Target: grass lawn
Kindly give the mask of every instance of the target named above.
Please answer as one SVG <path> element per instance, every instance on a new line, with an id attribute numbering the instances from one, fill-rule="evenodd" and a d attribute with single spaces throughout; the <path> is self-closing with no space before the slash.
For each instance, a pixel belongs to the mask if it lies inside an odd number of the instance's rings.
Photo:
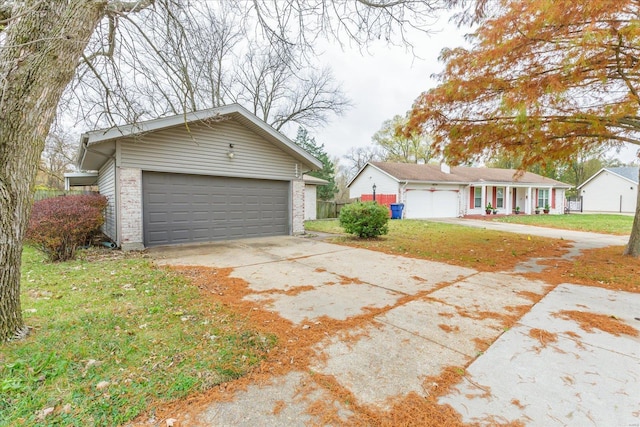
<path id="1" fill-rule="evenodd" d="M 562 254 L 567 243 L 560 240 L 473 228 L 441 223 L 418 220 L 389 221 L 389 234 L 376 239 L 358 239 L 354 237 L 342 235 L 344 231 L 337 220 L 306 221 L 305 226 L 309 232 L 317 231 L 341 234 L 332 240 L 337 243 L 377 250 L 388 253 L 446 262 L 485 271 L 511 269 L 519 262 L 530 258 Z"/>
<path id="2" fill-rule="evenodd" d="M 305 226 L 309 232 L 318 231 L 339 234 L 331 241 L 338 243 L 407 256 L 445 262 L 486 271 L 510 270 L 517 262 L 533 257 L 552 257 L 561 253 L 567 242 L 539 237 L 500 232 L 433 222 L 413 220 L 389 221 L 389 234 L 378 239 L 360 240 L 345 235 L 337 220 L 306 221 Z M 573 283 L 638 293 L 640 289 L 640 259 L 621 255 L 625 247 L 608 247 L 584 251 L 583 255 L 571 260 L 561 260 L 555 259 L 543 262 L 551 267 L 542 273 L 526 274 L 533 278 L 545 281 L 550 284 Z M 634 218 L 616 215 L 567 215 L 563 216 L 541 215 L 539 216 L 519 216 L 515 219 L 532 218 L 532 220 L 574 217 L 579 219 L 595 217 L 602 222 L 612 217 L 629 221 Z"/>
<path id="3" fill-rule="evenodd" d="M 263 359 L 266 353 L 275 343 L 275 336 L 257 332 L 241 317 L 203 297 L 198 289 L 177 273 L 158 268 L 140 255 L 123 257 L 119 251 L 91 250 L 81 253 L 86 259 L 53 264 L 45 262 L 42 253 L 25 246 L 22 269 L 22 306 L 26 324 L 34 329 L 26 340 L 1 345 L 0 357 L 0 425 L 42 425 L 111 426 L 125 423 L 145 411 L 153 411 L 154 405 L 208 389 L 219 383 L 240 377 Z"/>
<path id="4" fill-rule="evenodd" d="M 571 214 L 567 215 L 512 215 L 495 218 L 491 218 L 492 221 L 523 224 L 556 228 L 621 235 L 630 235 L 634 217 L 632 216 L 609 214 Z"/>

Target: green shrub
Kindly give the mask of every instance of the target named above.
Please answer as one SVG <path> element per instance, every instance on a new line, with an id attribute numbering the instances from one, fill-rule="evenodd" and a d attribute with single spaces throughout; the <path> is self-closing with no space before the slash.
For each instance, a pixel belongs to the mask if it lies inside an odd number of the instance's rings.
<path id="1" fill-rule="evenodd" d="M 370 238 L 380 236 L 388 233 L 389 212 L 387 207 L 378 204 L 374 202 L 359 202 L 345 206 L 341 209 L 339 218 L 340 224 L 347 233 L 354 234 L 361 238 Z"/>
<path id="2" fill-rule="evenodd" d="M 86 244 L 93 235 L 98 232 L 100 227 L 104 222 L 103 212 L 107 205 L 106 197 L 96 194 L 90 195 L 79 195 L 63 196 L 45 199 L 35 202 L 33 208 L 26 236 L 27 240 L 44 252 L 50 261 L 62 261 L 74 259 L 77 247 Z"/>

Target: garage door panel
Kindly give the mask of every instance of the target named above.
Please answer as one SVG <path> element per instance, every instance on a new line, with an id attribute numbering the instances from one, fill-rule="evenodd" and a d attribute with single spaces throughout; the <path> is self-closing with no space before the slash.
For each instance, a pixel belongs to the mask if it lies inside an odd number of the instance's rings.
<path id="1" fill-rule="evenodd" d="M 405 217 L 411 219 L 437 218 L 454 217 L 458 217 L 458 192 L 449 190 L 441 190 L 437 191 L 429 190 L 408 190 L 406 196 Z"/>
<path id="2" fill-rule="evenodd" d="M 288 234 L 289 226 L 289 183 L 285 181 L 274 181 L 151 172 L 143 172 L 143 201 L 144 237 L 146 246 L 163 245 L 181 243 Z"/>

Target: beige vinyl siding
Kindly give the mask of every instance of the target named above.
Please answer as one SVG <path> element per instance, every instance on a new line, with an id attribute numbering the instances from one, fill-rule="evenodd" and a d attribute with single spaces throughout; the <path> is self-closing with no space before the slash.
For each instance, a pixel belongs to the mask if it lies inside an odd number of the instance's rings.
<path id="1" fill-rule="evenodd" d="M 233 120 L 225 120 L 217 123 L 207 124 L 191 124 L 189 133 L 184 126 L 159 131 L 136 138 L 120 139 L 120 166 L 145 170 L 167 172 L 212 175 L 234 177 L 246 177 L 277 180 L 290 180 L 295 179 L 297 160 Z M 229 144 L 233 144 L 234 158 L 230 159 L 227 154 L 229 150 Z M 299 174 L 305 171 L 298 169 Z"/>
<path id="2" fill-rule="evenodd" d="M 109 159 L 99 171 L 98 179 L 99 193 L 108 198 L 108 204 L 105 213 L 105 222 L 102 227 L 102 232 L 114 241 L 117 241 L 116 212 L 116 194 L 115 163 L 114 159 Z"/>

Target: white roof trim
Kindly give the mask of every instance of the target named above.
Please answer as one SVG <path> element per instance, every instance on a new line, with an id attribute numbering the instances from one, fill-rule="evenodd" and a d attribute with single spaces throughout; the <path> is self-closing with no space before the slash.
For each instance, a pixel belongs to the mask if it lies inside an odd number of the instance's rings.
<path id="1" fill-rule="evenodd" d="M 584 182 L 579 186 L 575 189 L 579 190 L 580 189 L 588 183 L 605 170 L 607 169 L 605 168 L 601 168 L 601 169 Z"/>
<path id="2" fill-rule="evenodd" d="M 350 186 L 355 180 L 364 170 L 367 166 L 374 168 L 381 173 L 387 176 L 393 180 L 399 183 L 400 182 L 402 182 L 394 176 L 374 165 L 369 162 L 367 162 L 356 174 L 352 179 L 348 182 L 346 187 L 349 188 Z"/>
<path id="3" fill-rule="evenodd" d="M 98 175 L 98 171 L 92 171 L 90 172 L 72 172 L 64 174 L 65 190 L 69 190 L 70 187 L 75 186 L 91 186 L 97 184 Z"/>
<path id="4" fill-rule="evenodd" d="M 303 174 L 303 180 L 306 185 L 328 185 L 329 183 L 330 182 L 324 179 L 305 174 L 304 176 Z"/>

